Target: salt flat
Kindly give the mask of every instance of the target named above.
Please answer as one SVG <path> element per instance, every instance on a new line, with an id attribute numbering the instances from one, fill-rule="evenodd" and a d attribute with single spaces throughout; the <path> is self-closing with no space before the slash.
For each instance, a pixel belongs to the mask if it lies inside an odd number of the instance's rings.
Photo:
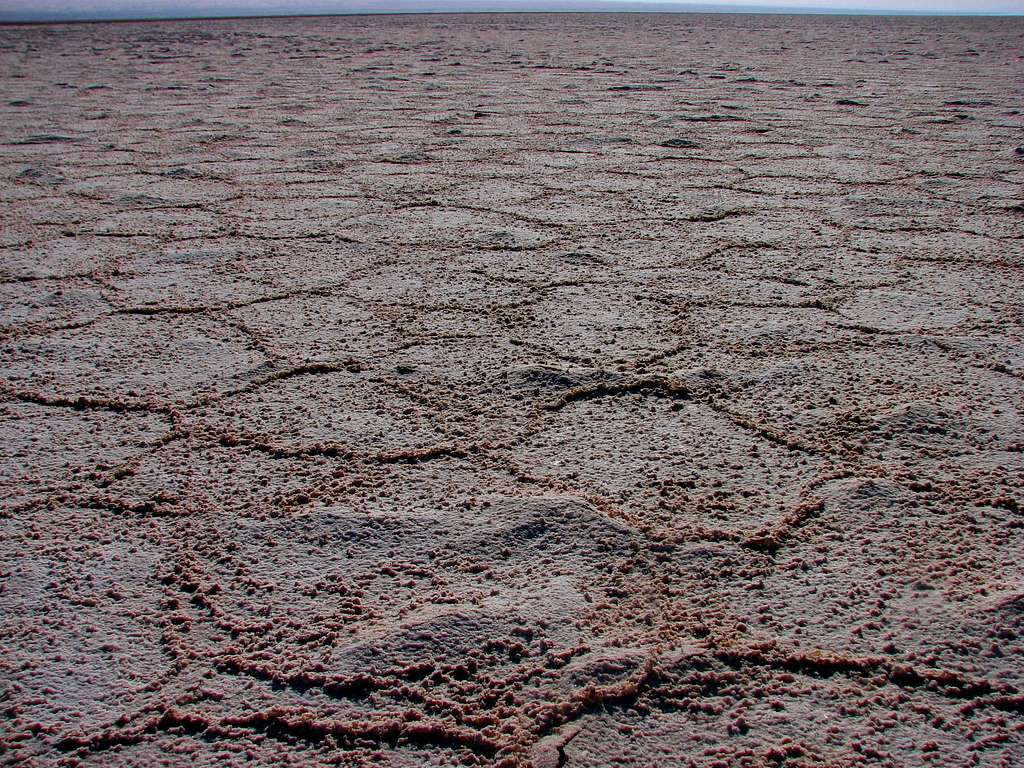
<path id="1" fill-rule="evenodd" d="M 1012 765 L 1024 763 L 1024 292 L 1024 20 L 732 15 L 440 15 L 0 27 L 0 763 L 7 765 L 757 766 Z"/>

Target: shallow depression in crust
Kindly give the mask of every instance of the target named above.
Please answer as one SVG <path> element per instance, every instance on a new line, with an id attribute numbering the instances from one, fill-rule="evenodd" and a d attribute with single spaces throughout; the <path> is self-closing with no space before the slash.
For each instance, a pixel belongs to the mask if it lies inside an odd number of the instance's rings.
<path id="1" fill-rule="evenodd" d="M 542 426 L 512 453 L 512 459 L 523 474 L 539 477 L 597 499 L 640 528 L 670 533 L 696 528 L 723 528 L 736 533 L 752 531 L 776 519 L 803 500 L 809 483 L 830 467 L 826 458 L 778 445 L 702 403 L 641 394 L 603 396 L 572 403 L 546 418 Z"/>

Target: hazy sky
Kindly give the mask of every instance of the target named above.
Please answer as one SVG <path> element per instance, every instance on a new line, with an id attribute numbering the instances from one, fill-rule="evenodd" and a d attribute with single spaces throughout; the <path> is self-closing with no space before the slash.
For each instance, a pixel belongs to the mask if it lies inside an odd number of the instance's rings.
<path id="1" fill-rule="evenodd" d="M 0 0 L 0 20 L 39 20 L 123 18 L 282 14 L 451 11 L 540 10 L 643 10 L 740 10 L 798 8 L 809 10 L 855 10 L 880 12 L 947 13 L 1024 13 L 1024 0 L 718 0 L 702 3 L 681 3 L 676 0 Z"/>

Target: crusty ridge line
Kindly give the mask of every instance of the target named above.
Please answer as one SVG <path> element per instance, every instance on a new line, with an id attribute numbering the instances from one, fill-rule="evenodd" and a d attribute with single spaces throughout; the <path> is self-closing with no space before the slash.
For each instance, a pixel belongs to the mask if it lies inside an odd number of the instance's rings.
<path id="1" fill-rule="evenodd" d="M 110 729 L 91 735 L 72 735 L 59 740 L 55 745 L 62 753 L 83 750 L 101 752 L 120 746 L 138 745 L 157 733 L 179 729 L 187 734 L 209 740 L 234 739 L 249 732 L 261 732 L 275 739 L 296 740 L 319 745 L 330 737 L 346 743 L 364 739 L 394 746 L 401 742 L 451 749 L 467 749 L 491 758 L 502 748 L 497 741 L 479 732 L 430 719 L 418 720 L 391 719 L 348 722 L 334 719 L 318 719 L 310 713 L 299 710 L 274 707 L 269 709 L 246 714 L 213 719 L 203 714 L 182 712 L 172 708 L 152 716 L 133 728 Z"/>
<path id="2" fill-rule="evenodd" d="M 22 402 L 49 407 L 70 408 L 76 410 L 99 410 L 119 413 L 130 412 L 140 412 L 174 416 L 179 412 L 175 408 L 146 401 L 136 401 L 81 395 L 76 397 L 50 396 L 34 392 L 17 390 L 7 382 L 0 380 L 0 392 Z"/>
<path id="3" fill-rule="evenodd" d="M 543 405 L 543 409 L 551 411 L 557 411 L 574 402 L 632 393 L 651 393 L 660 396 L 683 400 L 694 399 L 691 390 L 680 382 L 661 376 L 641 376 L 626 379 L 622 381 L 603 381 L 571 388 L 555 399 Z"/>

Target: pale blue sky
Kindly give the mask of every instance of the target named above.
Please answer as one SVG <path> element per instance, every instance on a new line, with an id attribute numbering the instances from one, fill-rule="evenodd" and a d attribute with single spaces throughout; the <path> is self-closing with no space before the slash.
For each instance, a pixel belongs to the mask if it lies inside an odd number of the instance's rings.
<path id="1" fill-rule="evenodd" d="M 308 14 L 386 12 L 538 10 L 616 10 L 719 11 L 780 10 L 890 12 L 930 13 L 1001 13 L 1024 14 L 1024 0 L 718 0 L 714 2 L 688 3 L 675 0 L 0 0 L 0 21 L 35 20 L 185 17 L 196 16 Z"/>

